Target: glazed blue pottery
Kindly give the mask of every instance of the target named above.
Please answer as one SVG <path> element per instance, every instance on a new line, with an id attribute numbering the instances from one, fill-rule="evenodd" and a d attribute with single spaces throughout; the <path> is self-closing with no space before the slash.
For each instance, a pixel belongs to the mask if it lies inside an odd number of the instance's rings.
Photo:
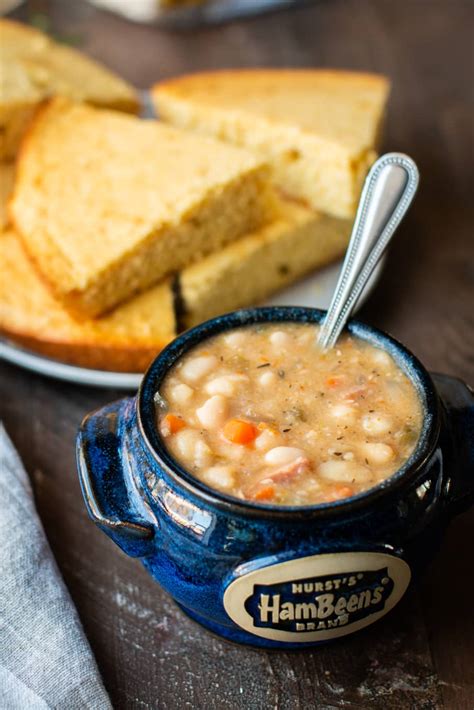
<path id="1" fill-rule="evenodd" d="M 325 313 L 314 309 L 273 307 L 238 311 L 207 322 L 181 335 L 156 358 L 145 376 L 137 397 L 125 398 L 85 417 L 77 439 L 78 466 L 83 494 L 90 517 L 127 554 L 140 558 L 147 570 L 193 619 L 230 640 L 264 647 L 295 648 L 310 646 L 349 634 L 371 624 L 392 609 L 437 548 L 442 532 L 452 516 L 474 503 L 474 400 L 472 391 L 462 382 L 444 375 L 430 375 L 415 357 L 391 337 L 360 322 L 351 322 L 347 329 L 354 335 L 388 351 L 414 383 L 424 409 L 424 424 L 416 450 L 403 468 L 377 486 L 349 499 L 308 507 L 279 507 L 236 499 L 212 489 L 192 477 L 170 457 L 156 428 L 154 397 L 169 369 L 183 354 L 208 337 L 230 329 L 258 323 L 290 321 L 320 323 Z"/>

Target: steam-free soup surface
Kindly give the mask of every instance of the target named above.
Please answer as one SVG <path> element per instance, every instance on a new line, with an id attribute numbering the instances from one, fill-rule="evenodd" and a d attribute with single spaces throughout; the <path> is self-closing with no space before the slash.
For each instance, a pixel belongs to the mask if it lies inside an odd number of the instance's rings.
<path id="1" fill-rule="evenodd" d="M 236 497 L 260 503 L 291 506 L 324 503 L 349 497 L 375 485 L 398 470 L 412 453 L 419 436 L 422 418 L 420 403 L 414 386 L 386 352 L 348 335 L 342 337 L 336 348 L 323 353 L 316 344 L 318 327 L 310 324 L 292 324 L 281 323 L 249 326 L 212 337 L 183 357 L 168 373 L 156 398 L 158 427 L 169 451 L 182 466 L 208 486 Z"/>

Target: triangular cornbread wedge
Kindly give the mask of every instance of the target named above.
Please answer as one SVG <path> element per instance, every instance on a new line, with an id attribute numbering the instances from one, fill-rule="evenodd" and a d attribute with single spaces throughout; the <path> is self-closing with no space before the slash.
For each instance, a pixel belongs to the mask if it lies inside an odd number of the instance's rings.
<path id="1" fill-rule="evenodd" d="M 176 335 L 175 316 L 171 283 L 169 279 L 123 305 L 104 318 L 79 322 L 72 318 L 58 301 L 53 297 L 28 258 L 16 234 L 11 229 L 0 232 L 0 331 L 8 337 L 40 353 L 81 366 L 117 371 L 144 371 L 155 355 Z"/>
<path id="2" fill-rule="evenodd" d="M 272 204 L 267 165 L 250 152 L 154 121 L 146 121 L 116 112 L 102 110 L 56 98 L 44 106 L 31 124 L 22 146 L 17 164 L 14 193 L 10 206 L 11 218 L 29 254 L 58 297 L 71 312 L 84 317 L 97 316 L 177 270 L 270 220 Z"/>
<path id="3" fill-rule="evenodd" d="M 0 249 L 3 258 L 0 264 L 0 330 L 8 337 L 42 353 L 73 363 L 95 368 L 126 371 L 142 371 L 165 344 L 172 339 L 178 329 L 173 308 L 174 296 L 169 279 L 134 298 L 103 318 L 79 322 L 72 318 L 58 301 L 53 297 L 27 257 L 17 236 L 10 230 L 0 235 Z M 341 254 L 347 243 L 350 226 L 349 222 L 314 213 L 305 208 L 286 201 L 279 201 L 278 218 L 271 225 L 263 227 L 181 272 L 179 279 L 180 289 L 179 327 L 187 327 L 224 312 L 257 303 L 310 270 L 333 260 Z"/>
<path id="4" fill-rule="evenodd" d="M 304 70 L 255 69 L 211 72 L 178 77 L 156 85 L 151 91 L 159 117 L 175 125 L 210 135 L 252 149 L 272 163 L 276 183 L 285 193 L 307 201 L 314 208 L 340 217 L 353 218 L 364 175 L 376 156 L 376 150 L 389 88 L 388 80 L 380 75 L 333 70 L 308 69 Z"/>
<path id="5" fill-rule="evenodd" d="M 312 211 L 298 204 L 286 200 L 280 203 L 280 215 L 273 223 L 211 255 L 182 271 L 179 277 L 180 300 L 183 310 L 181 320 L 186 327 L 190 327 L 204 320 L 234 309 L 257 304 L 275 292 L 315 269 L 329 263 L 341 255 L 347 246 L 351 227 L 351 222 Z"/>
<path id="6" fill-rule="evenodd" d="M 21 137 L 30 118 L 39 102 L 53 95 L 63 95 L 72 99 L 86 101 L 96 105 L 131 112 L 137 112 L 139 104 L 133 88 L 116 75 L 71 47 L 55 42 L 43 33 L 33 28 L 13 21 L 1 19 L 0 27 L 0 160 L 12 159 L 17 151 Z"/>

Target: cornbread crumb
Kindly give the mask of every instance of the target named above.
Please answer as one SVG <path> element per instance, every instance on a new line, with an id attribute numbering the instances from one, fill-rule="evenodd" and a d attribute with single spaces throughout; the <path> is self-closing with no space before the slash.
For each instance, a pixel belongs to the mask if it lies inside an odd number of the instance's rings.
<path id="1" fill-rule="evenodd" d="M 37 114 L 23 143 L 17 166 L 17 174 L 10 213 L 14 224 L 30 256 L 57 296 L 70 311 L 81 317 L 97 316 L 184 266 L 269 221 L 272 208 L 267 166 L 250 152 L 153 121 L 149 121 L 56 98 L 47 103 Z"/>
<path id="2" fill-rule="evenodd" d="M 285 193 L 307 201 L 313 208 L 341 217 L 350 218 L 354 216 L 362 183 L 368 168 L 375 158 L 389 87 L 388 79 L 380 75 L 332 70 L 285 70 L 258 69 L 220 71 L 183 76 L 155 85 L 151 91 L 159 117 L 175 125 L 210 135 L 253 150 L 272 163 L 276 183 Z"/>
<path id="3" fill-rule="evenodd" d="M 139 105 L 134 89 L 116 75 L 71 47 L 56 43 L 37 29 L 10 20 L 0 19 L 0 62 L 1 70 L 0 93 L 0 160 L 6 160 L 15 157 L 22 135 L 38 104 L 44 99 L 53 95 L 62 95 L 72 99 L 85 101 L 95 105 L 131 112 L 137 112 Z"/>

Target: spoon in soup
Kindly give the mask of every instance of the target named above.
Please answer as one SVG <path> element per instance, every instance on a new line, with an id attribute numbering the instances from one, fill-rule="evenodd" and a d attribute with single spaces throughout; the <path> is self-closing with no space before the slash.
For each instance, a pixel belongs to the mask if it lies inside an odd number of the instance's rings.
<path id="1" fill-rule="evenodd" d="M 334 294 L 325 319 L 321 327 L 317 343 L 324 349 L 332 348 L 335 344 L 354 308 L 364 288 L 412 201 L 418 187 L 419 175 L 416 163 L 408 156 L 401 153 L 387 153 L 376 161 L 369 172 L 364 184 L 347 252 Z"/>

